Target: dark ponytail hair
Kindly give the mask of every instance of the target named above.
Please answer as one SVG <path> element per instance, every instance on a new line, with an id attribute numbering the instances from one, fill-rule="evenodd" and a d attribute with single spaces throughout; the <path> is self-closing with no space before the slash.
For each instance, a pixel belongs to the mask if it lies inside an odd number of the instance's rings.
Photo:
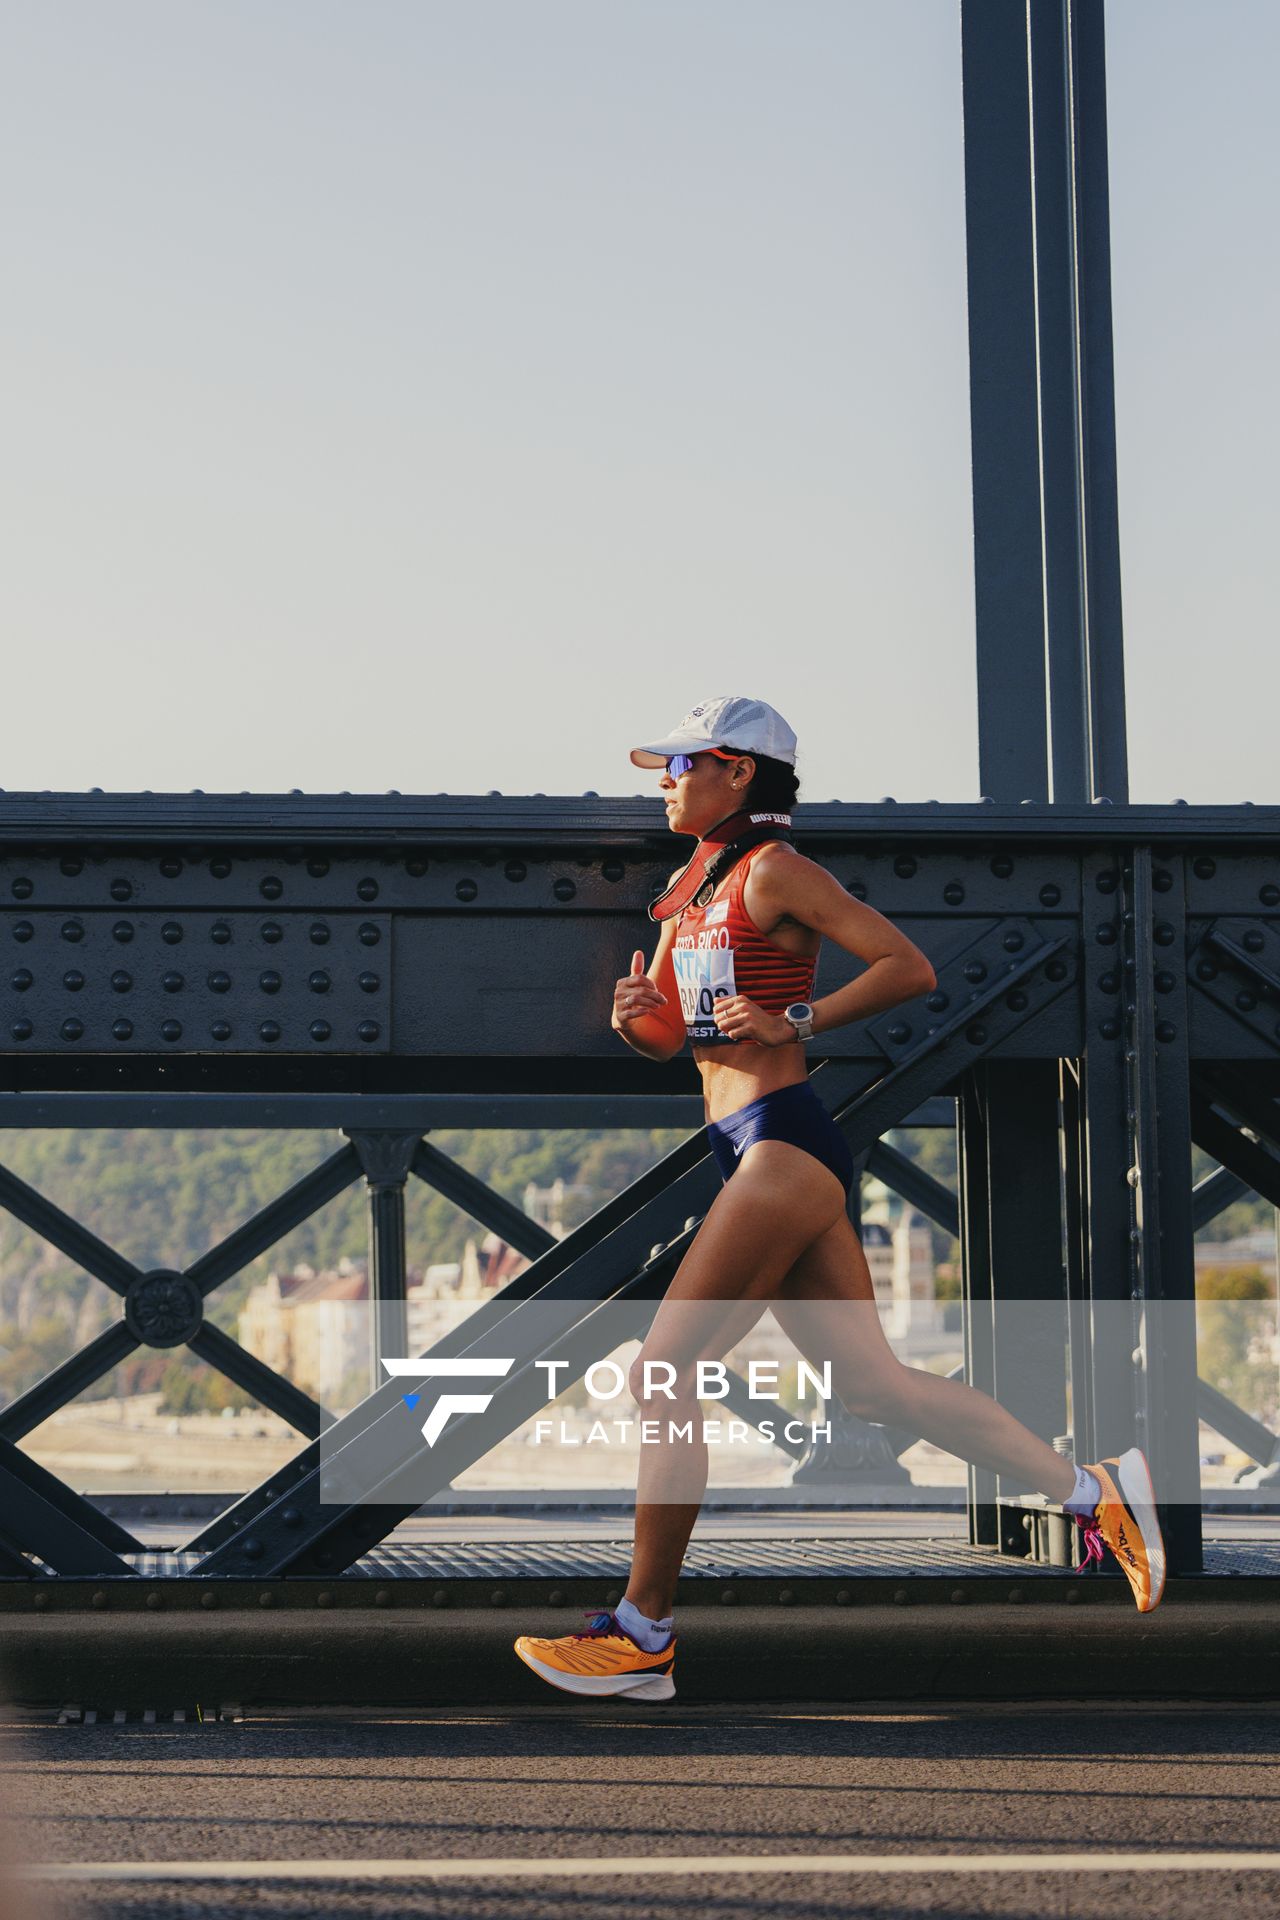
<path id="1" fill-rule="evenodd" d="M 765 755 L 752 754 L 755 764 L 755 772 L 747 792 L 745 805 L 750 811 L 793 812 L 799 785 L 798 777 L 793 767 L 785 762 Z"/>

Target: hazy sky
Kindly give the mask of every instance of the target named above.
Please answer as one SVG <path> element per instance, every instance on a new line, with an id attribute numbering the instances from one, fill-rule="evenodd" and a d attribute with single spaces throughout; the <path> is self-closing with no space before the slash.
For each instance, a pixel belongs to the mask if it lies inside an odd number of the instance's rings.
<path id="1" fill-rule="evenodd" d="M 0 589 L 8 694 L 0 786 L 12 789 L 632 792 L 643 786 L 625 751 L 711 693 L 748 692 L 778 704 L 800 733 L 805 798 L 977 797 L 958 15 L 952 0 L 149 0 L 9 0 L 0 46 L 0 140 L 7 191 L 0 494 L 7 534 Z M 1275 743 L 1279 284 L 1273 239 L 1280 141 L 1273 106 L 1280 14 L 1272 0 L 1108 0 L 1121 519 L 1134 798 L 1280 801 Z"/>

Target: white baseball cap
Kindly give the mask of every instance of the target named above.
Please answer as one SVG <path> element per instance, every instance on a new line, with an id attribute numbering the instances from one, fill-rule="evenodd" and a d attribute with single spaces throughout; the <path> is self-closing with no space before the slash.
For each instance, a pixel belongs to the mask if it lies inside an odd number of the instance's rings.
<path id="1" fill-rule="evenodd" d="M 716 747 L 773 758 L 795 767 L 797 748 L 797 737 L 779 713 L 765 702 L 745 697 L 720 697 L 704 701 L 690 710 L 666 739 L 631 750 L 630 759 L 637 767 L 652 768 L 663 766 L 669 756 L 681 753 L 694 754 Z"/>

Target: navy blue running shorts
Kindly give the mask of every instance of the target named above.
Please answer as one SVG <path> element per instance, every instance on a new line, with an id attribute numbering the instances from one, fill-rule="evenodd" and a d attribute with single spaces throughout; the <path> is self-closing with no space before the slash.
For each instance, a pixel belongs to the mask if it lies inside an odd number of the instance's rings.
<path id="1" fill-rule="evenodd" d="M 844 1136 L 807 1080 L 775 1089 L 720 1120 L 706 1123 L 710 1144 L 724 1181 L 730 1179 L 747 1147 L 760 1140 L 783 1140 L 812 1155 L 837 1176 L 848 1195 L 853 1182 L 853 1158 Z"/>

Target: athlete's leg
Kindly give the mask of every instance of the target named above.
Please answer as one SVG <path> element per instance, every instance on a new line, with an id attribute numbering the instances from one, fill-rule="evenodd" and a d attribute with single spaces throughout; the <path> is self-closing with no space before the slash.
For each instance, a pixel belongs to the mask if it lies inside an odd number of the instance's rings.
<path id="1" fill-rule="evenodd" d="M 781 1328 L 812 1364 L 831 1361 L 833 1390 L 849 1411 L 862 1418 L 908 1429 L 968 1462 L 1007 1474 L 1059 1503 L 1070 1496 L 1076 1481 L 1073 1466 L 990 1397 L 971 1386 L 902 1364 L 895 1356 L 882 1329 L 865 1253 L 844 1211 L 836 1221 L 799 1255 L 783 1281 L 771 1309 Z"/>
<path id="2" fill-rule="evenodd" d="M 844 1216 L 845 1195 L 838 1179 L 812 1155 L 784 1141 L 764 1140 L 746 1149 L 737 1171 L 718 1194 L 675 1275 L 629 1375 L 642 1417 L 657 1420 L 660 1440 L 640 1447 L 633 1568 L 625 1597 L 645 1616 L 659 1620 L 672 1610 L 677 1578 L 707 1483 L 707 1448 L 701 1437 L 702 1409 L 695 1392 L 697 1360 L 720 1357 L 750 1330 L 808 1243 Z M 691 1440 L 667 1438 L 668 1421 L 680 1429 L 691 1423 Z M 653 1390 L 646 1390 L 645 1361 L 652 1363 Z M 670 1381 L 660 1361 L 675 1369 L 675 1381 Z"/>

